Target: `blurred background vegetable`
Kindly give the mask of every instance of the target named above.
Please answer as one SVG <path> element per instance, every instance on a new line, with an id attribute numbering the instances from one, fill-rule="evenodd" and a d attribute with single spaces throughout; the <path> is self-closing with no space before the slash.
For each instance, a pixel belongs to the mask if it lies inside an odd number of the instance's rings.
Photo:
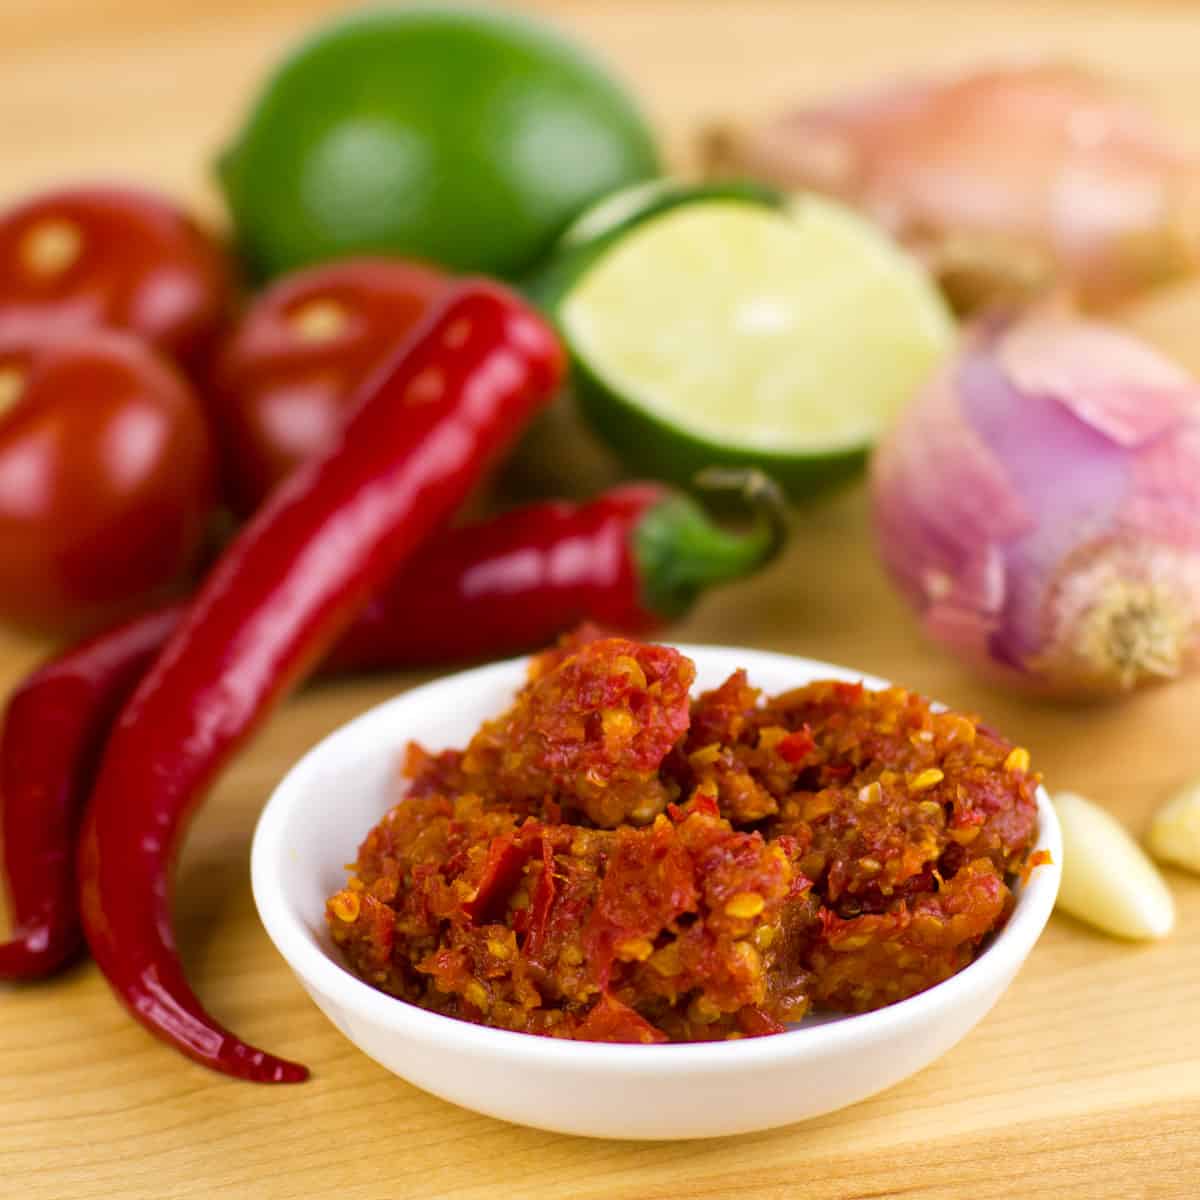
<path id="1" fill-rule="evenodd" d="M 214 501 L 216 460 L 207 422 L 194 392 L 177 370 L 140 340 L 107 329 L 60 331 L 49 325 L 36 332 L 0 325 L 0 618 L 51 633 L 75 632 L 150 602 L 183 581 L 201 549 Z"/>
<path id="2" fill-rule="evenodd" d="M 233 304 L 233 267 L 220 245 L 172 201 L 139 187 L 75 186 L 33 196 L 0 215 L 0 332 L 31 331 L 41 336 L 50 327 L 76 330 L 100 326 L 126 330 L 193 370 L 202 364 Z"/>
<path id="3" fill-rule="evenodd" d="M 1094 304 L 1112 301 L 1195 270 L 1200 258 L 1200 156 L 1178 147 L 1141 103 L 1104 75 L 1066 62 L 1026 62 L 977 68 L 944 78 L 898 82 L 845 98 L 786 111 L 755 125 L 720 127 L 708 132 L 705 151 L 712 171 L 737 171 L 782 187 L 816 189 L 858 206 L 921 255 L 959 308 L 974 308 L 989 301 L 1025 298 L 1061 284 Z"/>
<path id="4" fill-rule="evenodd" d="M 270 276 L 302 265 L 352 254 L 388 253 L 422 258 L 452 268 L 514 277 L 529 269 L 584 206 L 618 187 L 651 177 L 659 171 L 653 136 L 628 95 L 591 56 L 549 28 L 501 10 L 431 6 L 371 9 L 326 26 L 298 47 L 267 80 L 242 129 L 220 159 L 219 174 L 241 248 L 255 273 Z"/>
<path id="5" fill-rule="evenodd" d="M 992 676 L 1036 690 L 1074 696 L 1113 695 L 1193 670 L 1200 654 L 1200 388 L 1183 370 L 1128 334 L 1058 313 L 1030 313 L 1018 319 L 992 318 L 976 327 L 953 358 L 901 417 L 872 461 L 872 505 L 879 548 L 888 570 L 918 614 L 925 633 Z"/>
<path id="6" fill-rule="evenodd" d="M 336 434 L 350 398 L 369 373 L 380 365 L 447 289 L 448 277 L 440 270 L 403 259 L 346 259 L 285 276 L 257 296 L 227 339 L 210 372 L 209 395 L 221 439 L 229 499 L 241 514 L 252 512 L 272 488 L 298 464 L 326 447 Z"/>

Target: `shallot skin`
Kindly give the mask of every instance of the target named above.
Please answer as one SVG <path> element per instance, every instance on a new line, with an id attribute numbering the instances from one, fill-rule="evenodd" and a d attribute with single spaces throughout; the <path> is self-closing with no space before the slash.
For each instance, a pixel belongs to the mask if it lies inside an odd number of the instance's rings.
<path id="1" fill-rule="evenodd" d="M 874 453 L 870 473 L 871 506 L 878 547 L 885 566 L 932 639 L 991 676 L 1029 690 L 1064 697 L 1112 696 L 1186 673 L 1200 664 L 1200 387 L 1180 368 L 1120 330 L 1068 315 L 1033 311 L 1017 319 L 990 317 L 966 333 L 958 351 L 906 410 Z"/>
<path id="2" fill-rule="evenodd" d="M 949 77 L 898 82 L 866 93 L 786 112 L 757 125 L 711 131 L 705 150 L 714 173 L 736 171 L 778 186 L 826 192 L 865 211 L 922 258 L 961 312 L 1061 288 L 1088 305 L 1105 305 L 1195 270 L 1200 263 L 1200 157 L 1176 147 L 1155 119 L 1135 98 L 1103 76 L 1068 62 L 1023 62 L 980 67 Z"/>

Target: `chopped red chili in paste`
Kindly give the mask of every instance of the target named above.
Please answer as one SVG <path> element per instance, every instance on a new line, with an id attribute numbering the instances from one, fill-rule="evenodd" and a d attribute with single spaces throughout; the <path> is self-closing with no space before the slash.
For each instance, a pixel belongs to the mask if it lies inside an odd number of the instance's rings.
<path id="1" fill-rule="evenodd" d="M 1010 883 L 1035 862 L 1037 783 L 1025 753 L 961 713 L 939 712 L 907 690 L 822 681 L 767 699 L 740 672 L 692 701 L 693 663 L 674 649 L 617 638 L 574 638 L 533 660 L 527 682 L 508 711 L 483 726 L 465 749 L 434 754 L 410 745 L 405 765 L 407 793 L 363 841 L 347 885 L 327 902 L 331 937 L 356 975 L 388 993 L 443 1014 L 510 1030 L 577 1039 L 642 1043 L 710 1040 L 776 1033 L 814 1009 L 857 1013 L 893 1003 L 947 978 L 968 964 L 1014 908 Z"/>

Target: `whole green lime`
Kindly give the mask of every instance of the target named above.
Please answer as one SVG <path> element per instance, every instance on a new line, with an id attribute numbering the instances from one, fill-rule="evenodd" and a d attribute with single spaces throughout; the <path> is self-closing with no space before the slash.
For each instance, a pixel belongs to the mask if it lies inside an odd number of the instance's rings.
<path id="1" fill-rule="evenodd" d="M 368 252 L 423 257 L 455 269 L 514 277 L 530 268 L 578 213 L 612 189 L 654 176 L 660 168 L 651 134 L 629 97 L 596 62 L 557 34 L 523 18 L 495 11 L 430 6 L 365 11 L 323 29 L 297 48 L 266 83 L 238 137 L 217 164 L 242 250 L 256 274 L 268 276 L 323 259 Z"/>

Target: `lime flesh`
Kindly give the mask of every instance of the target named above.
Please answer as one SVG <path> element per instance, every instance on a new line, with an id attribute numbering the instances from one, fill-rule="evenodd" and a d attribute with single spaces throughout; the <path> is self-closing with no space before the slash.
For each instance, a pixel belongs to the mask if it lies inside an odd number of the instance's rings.
<path id="1" fill-rule="evenodd" d="M 803 197 L 782 210 L 730 200 L 703 201 L 675 208 L 636 226 L 593 262 L 563 298 L 558 317 L 582 371 L 586 410 L 602 433 L 639 466 L 653 464 L 668 477 L 680 477 L 710 462 L 755 463 L 775 472 L 793 492 L 806 492 L 853 468 L 950 347 L 954 324 L 937 291 L 918 266 L 874 227 L 830 201 Z"/>

